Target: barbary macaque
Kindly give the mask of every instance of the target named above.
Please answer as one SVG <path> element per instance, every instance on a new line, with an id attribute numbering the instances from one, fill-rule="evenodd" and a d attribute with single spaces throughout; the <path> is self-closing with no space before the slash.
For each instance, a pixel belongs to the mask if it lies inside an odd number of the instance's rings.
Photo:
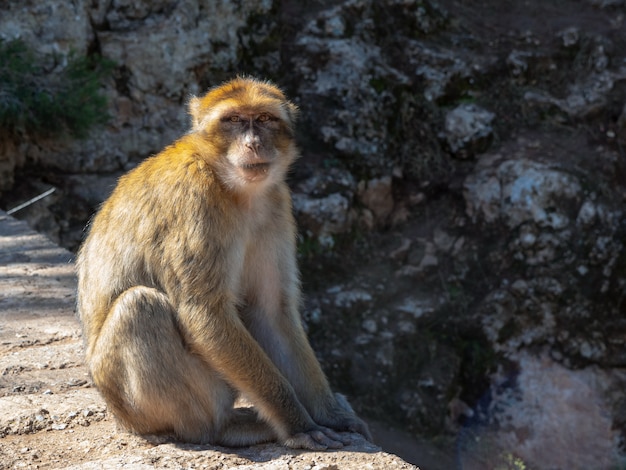
<path id="1" fill-rule="evenodd" d="M 301 291 L 296 260 L 296 230 L 285 173 L 299 154 L 293 137 L 297 109 L 275 85 L 249 78 L 237 78 L 190 100 L 191 131 L 122 177 L 112 194 L 96 215 L 78 255 L 78 314 L 83 326 L 87 361 L 92 379 L 121 425 L 139 434 L 172 433 L 183 441 L 231 446 L 244 446 L 276 440 L 287 447 L 318 450 L 343 447 L 350 439 L 340 431 L 358 432 L 371 440 L 367 426 L 354 412 L 343 395 L 333 393 L 309 343 L 300 318 Z M 253 404 L 252 408 L 233 406 L 240 395 Z"/>

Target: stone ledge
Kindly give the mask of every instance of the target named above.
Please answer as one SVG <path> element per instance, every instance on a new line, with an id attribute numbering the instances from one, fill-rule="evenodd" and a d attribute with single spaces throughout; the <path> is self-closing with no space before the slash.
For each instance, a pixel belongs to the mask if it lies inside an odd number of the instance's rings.
<path id="1" fill-rule="evenodd" d="M 45 237 L 31 230 L 26 223 L 13 218 L 0 211 L 0 468 L 37 468 L 106 469 L 193 468 L 283 469 L 305 470 L 366 469 L 418 469 L 412 465 L 355 435 L 352 445 L 339 451 L 319 452 L 295 451 L 272 444 L 236 449 L 175 443 L 162 438 L 145 439 L 119 430 L 89 378 L 82 361 L 82 343 L 79 324 L 74 314 L 76 281 L 71 253 L 56 246 Z"/>

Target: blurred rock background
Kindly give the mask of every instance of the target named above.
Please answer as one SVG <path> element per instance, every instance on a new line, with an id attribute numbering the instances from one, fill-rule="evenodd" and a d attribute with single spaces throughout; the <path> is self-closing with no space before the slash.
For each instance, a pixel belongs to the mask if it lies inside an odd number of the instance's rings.
<path id="1" fill-rule="evenodd" d="M 612 469 L 624 464 L 626 425 L 626 67 L 626 6 L 624 0 L 438 0 L 256 0 L 246 1 L 172 0 L 5 0 L 0 6 L 0 207 L 8 210 L 54 186 L 55 193 L 15 214 L 63 246 L 76 251 L 88 221 L 119 176 L 187 131 L 187 99 L 240 73 L 276 81 L 301 109 L 298 140 L 303 154 L 290 174 L 300 231 L 299 254 L 306 297 L 304 315 L 312 342 L 335 387 L 349 395 L 363 416 L 447 448 L 460 468 Z M 33 117 L 29 105 L 64 92 L 67 105 Z M 12 46 L 21 46 L 34 69 L 16 69 Z M 16 104 L 16 72 L 26 93 Z M 88 130 L 79 127 L 90 117 L 94 123 Z"/>

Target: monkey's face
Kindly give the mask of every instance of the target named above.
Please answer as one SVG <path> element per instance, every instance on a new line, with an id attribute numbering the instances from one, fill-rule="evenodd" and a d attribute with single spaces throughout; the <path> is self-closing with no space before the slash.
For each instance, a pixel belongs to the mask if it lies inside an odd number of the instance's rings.
<path id="1" fill-rule="evenodd" d="M 287 100 L 279 89 L 267 83 L 251 79 L 237 79 L 211 91 L 202 98 L 193 98 L 190 103 L 190 109 L 193 119 L 194 131 L 200 133 L 213 149 L 214 156 L 222 169 L 221 174 L 229 184 L 238 187 L 246 187 L 269 184 L 283 180 L 289 166 L 297 156 L 297 152 L 293 137 L 293 122 L 298 109 Z"/>
<path id="2" fill-rule="evenodd" d="M 220 119 L 220 132 L 226 139 L 227 146 L 226 157 L 240 177 L 251 183 L 264 181 L 274 172 L 282 169 L 285 164 L 289 165 L 289 142 L 279 118 L 268 111 L 260 109 L 256 110 L 245 110 L 236 108 L 225 112 Z"/>

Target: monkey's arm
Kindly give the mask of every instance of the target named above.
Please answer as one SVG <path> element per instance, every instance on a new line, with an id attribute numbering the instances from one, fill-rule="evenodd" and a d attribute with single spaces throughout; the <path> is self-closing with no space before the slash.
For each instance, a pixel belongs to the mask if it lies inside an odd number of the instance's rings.
<path id="1" fill-rule="evenodd" d="M 262 342 L 269 355 L 294 388 L 299 399 L 315 422 L 320 425 L 339 431 L 357 432 L 367 439 L 372 440 L 367 424 L 357 416 L 346 399 L 343 395 L 333 393 L 302 327 L 299 312 L 296 307 L 282 312 L 282 317 L 273 330 L 272 338 L 263 338 Z"/>
<path id="2" fill-rule="evenodd" d="M 249 333 L 237 315 L 235 307 L 226 301 L 209 306 L 181 305 L 180 312 L 183 325 L 188 322 L 194 326 L 188 330 L 202 333 L 187 337 L 191 351 L 204 359 L 210 366 L 221 374 L 234 388 L 243 393 L 253 402 L 263 418 L 271 424 L 283 444 L 289 447 L 319 450 L 327 448 L 339 448 L 343 445 L 339 437 L 330 431 L 319 426 L 310 416 L 298 399 L 292 387 Z"/>
<path id="3" fill-rule="evenodd" d="M 296 250 L 295 223 L 289 207 L 282 207 L 281 216 L 272 217 L 271 224 L 264 225 L 255 238 L 258 242 L 248 255 L 248 265 L 259 268 L 248 270 L 248 284 L 256 294 L 251 305 L 246 306 L 244 318 L 252 334 L 294 389 L 298 398 L 316 423 L 336 430 L 358 432 L 371 440 L 367 425 L 357 417 L 345 398 L 333 393 L 304 331 L 300 314 L 300 286 L 295 254 Z M 289 205 L 289 197 L 284 192 L 282 202 Z"/>

